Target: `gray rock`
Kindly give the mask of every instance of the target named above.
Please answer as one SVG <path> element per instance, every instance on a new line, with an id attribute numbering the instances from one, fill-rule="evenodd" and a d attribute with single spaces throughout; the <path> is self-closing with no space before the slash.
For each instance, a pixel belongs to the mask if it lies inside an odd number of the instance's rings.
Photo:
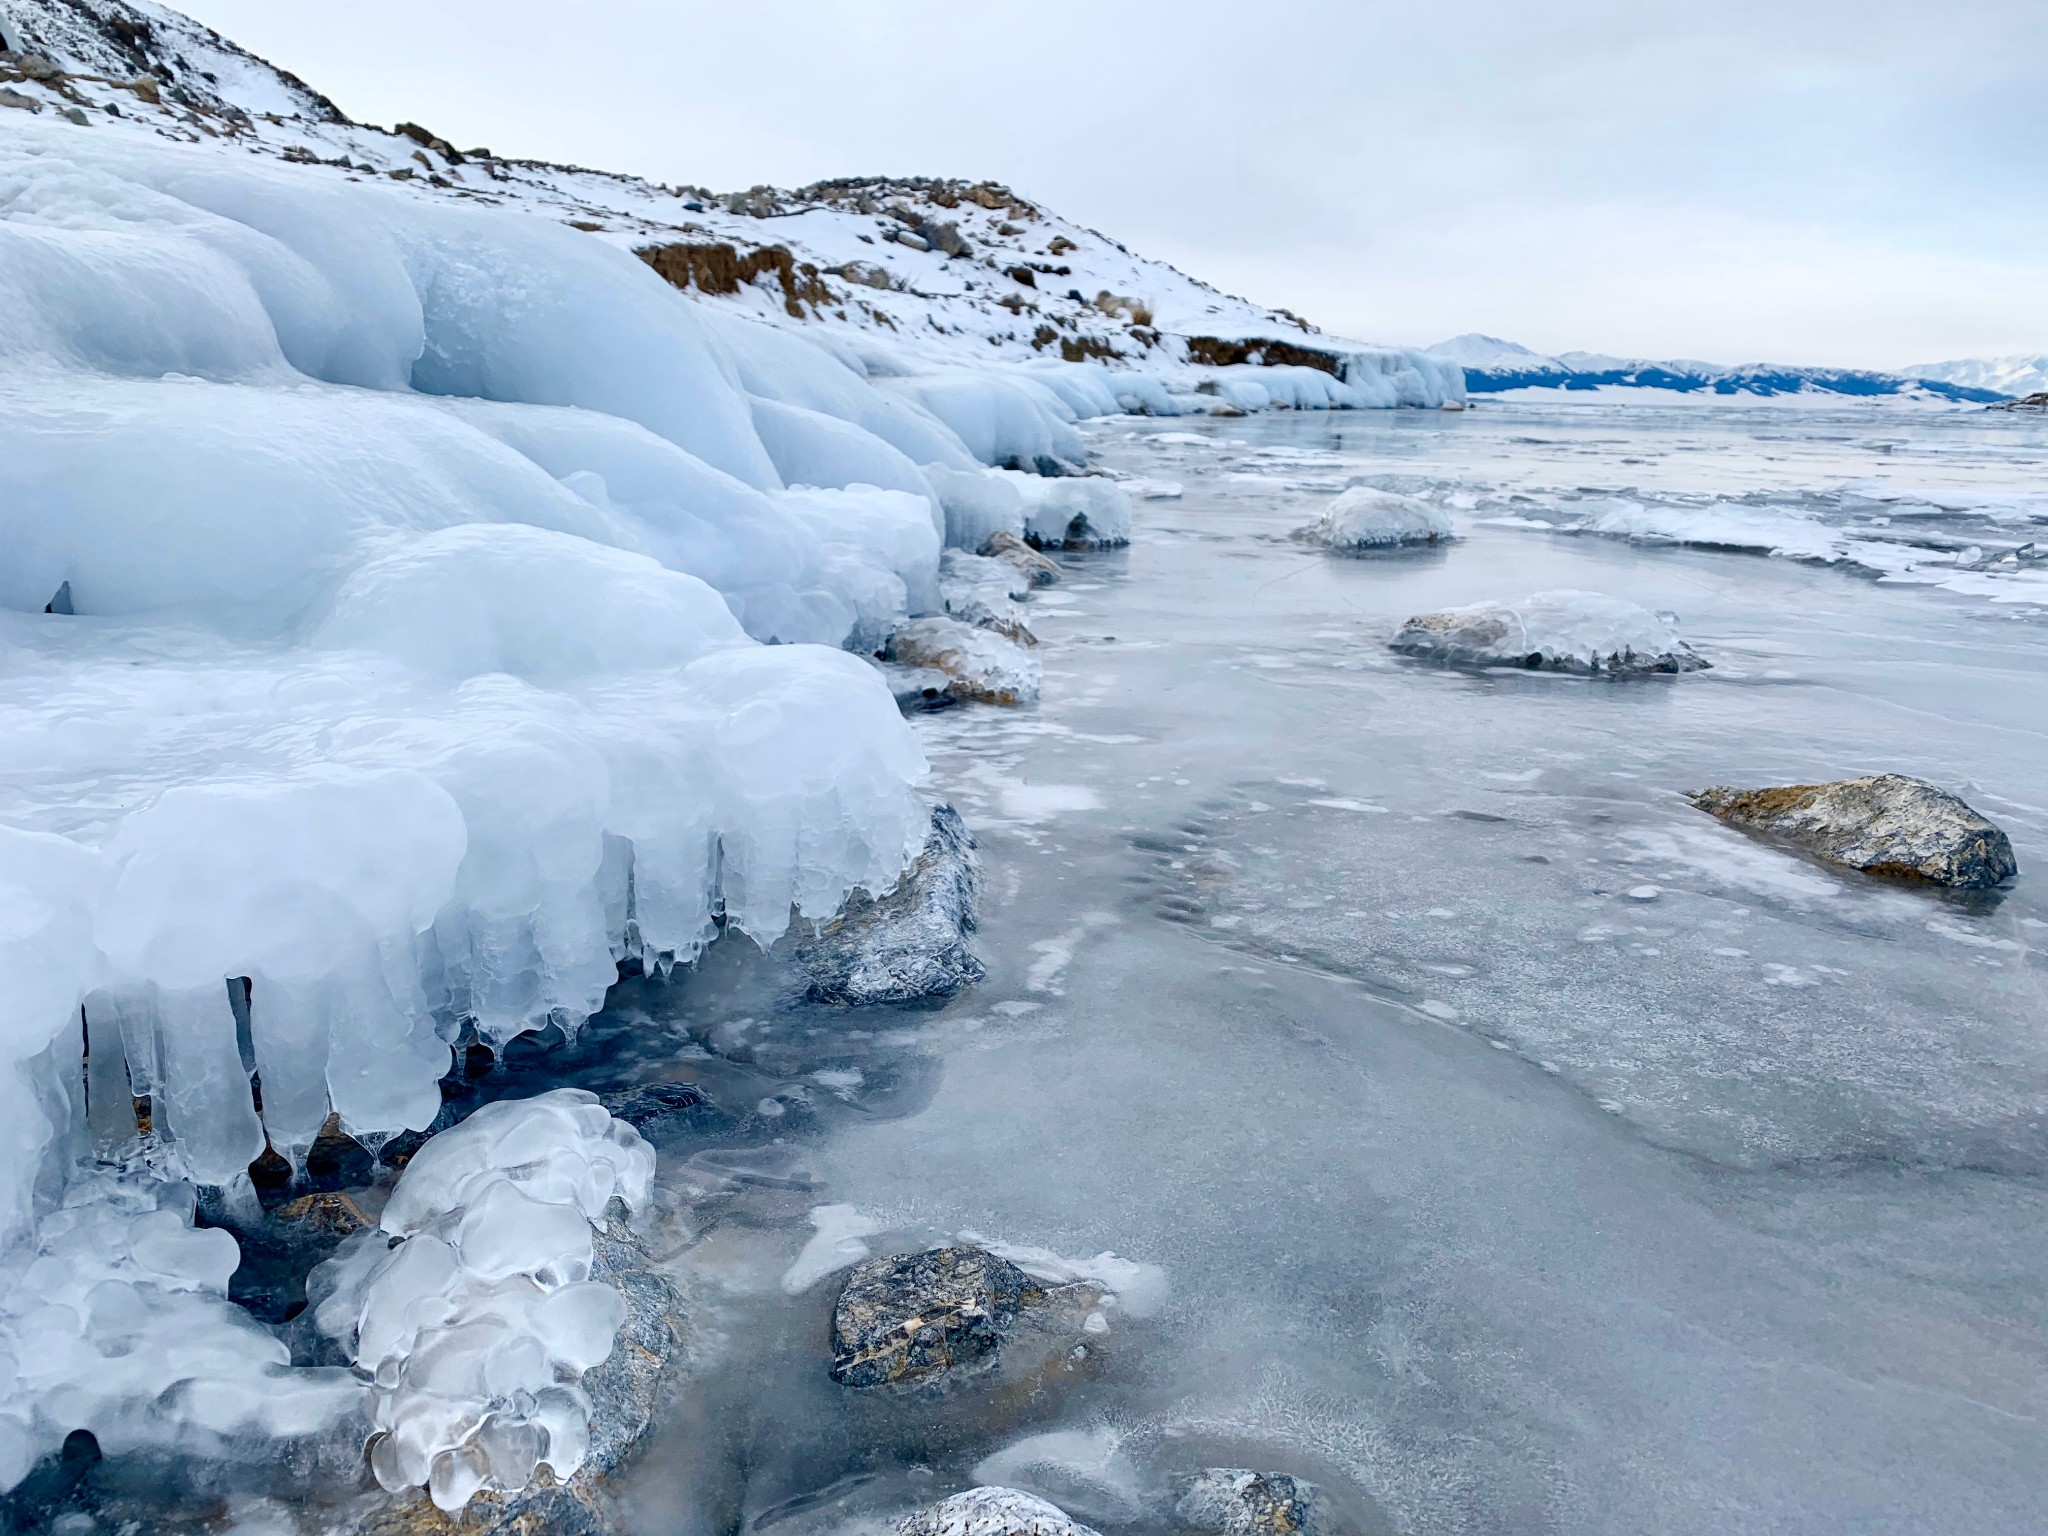
<path id="1" fill-rule="evenodd" d="M 933 809 L 927 844 L 894 890 L 877 900 L 858 890 L 838 915 L 812 937 L 799 943 L 796 959 L 808 976 L 808 1001 L 856 1006 L 951 996 L 962 987 L 981 980 L 985 969 L 969 948 L 982 876 L 976 843 L 954 807 L 943 804 Z"/>
<path id="2" fill-rule="evenodd" d="M 36 99 L 6 87 L 0 87 L 0 107 L 19 109 L 40 113 L 41 105 Z"/>
<path id="3" fill-rule="evenodd" d="M 1021 1309 L 1045 1299 L 1043 1289 L 1015 1265 L 975 1247 L 957 1246 L 869 1260 L 854 1267 L 839 1296 L 833 1315 L 833 1380 L 857 1388 L 897 1386 L 977 1374 L 995 1365 L 999 1348 Z"/>
<path id="4" fill-rule="evenodd" d="M 1817 784 L 1751 789 L 1720 786 L 1689 793 L 1690 803 L 1732 825 L 1786 840 L 1825 860 L 1871 873 L 1913 877 L 1967 890 L 1993 887 L 2018 872 L 2008 835 L 1960 799 L 1923 780 L 1902 775 L 1884 774 Z"/>
<path id="5" fill-rule="evenodd" d="M 972 254 L 972 246 L 960 233 L 955 223 L 926 223 L 920 226 L 918 231 L 929 248 L 937 250 L 949 257 L 964 257 Z"/>
<path id="6" fill-rule="evenodd" d="M 964 1491 L 905 1517 L 896 1527 L 897 1536 L 1098 1536 L 1092 1528 L 1076 1522 L 1051 1503 L 1022 1491 L 987 1485 Z"/>
<path id="7" fill-rule="evenodd" d="M 1283 1475 L 1258 1473 L 1251 1470 L 1211 1468 L 1194 1475 L 1182 1485 L 1175 1513 L 1180 1523 L 1192 1530 L 1219 1533 L 1223 1536 L 1335 1536 L 1337 1528 L 1317 1485 Z"/>

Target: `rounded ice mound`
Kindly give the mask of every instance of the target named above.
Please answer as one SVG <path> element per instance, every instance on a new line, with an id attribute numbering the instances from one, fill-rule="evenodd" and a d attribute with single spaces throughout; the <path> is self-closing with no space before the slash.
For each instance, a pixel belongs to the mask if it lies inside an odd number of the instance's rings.
<path id="1" fill-rule="evenodd" d="M 1294 538 L 1346 554 L 1416 545 L 1433 545 L 1453 538 L 1449 517 L 1438 507 L 1419 499 L 1367 486 L 1355 486 L 1339 494 L 1316 522 L 1296 531 Z"/>
<path id="2" fill-rule="evenodd" d="M 654 1167 L 654 1152 L 635 1130 L 610 1116 L 591 1093 L 563 1088 L 527 1100 L 495 1102 L 427 1143 L 406 1168 L 376 1230 L 353 1239 L 315 1277 L 317 1328 L 345 1345 L 371 1386 L 371 1470 L 389 1492 L 424 1485 L 442 1511 L 460 1510 L 478 1491 L 518 1492 L 545 1462 L 558 1482 L 575 1474 L 588 1453 L 591 1404 L 576 1380 L 610 1355 L 627 1305 L 615 1286 L 591 1278 L 595 1230 L 615 1197 L 631 1208 L 647 1201 Z"/>
<path id="3" fill-rule="evenodd" d="M 1482 603 L 1409 618 L 1389 644 L 1396 652 L 1462 666 L 1506 666 L 1613 675 L 1688 672 L 1709 666 L 1676 633 L 1674 616 L 1651 612 L 1623 599 L 1582 591 L 1563 589 L 1537 593 L 1516 603 Z"/>
<path id="4" fill-rule="evenodd" d="M 563 533 L 521 524 L 467 524 L 431 533 L 363 565 L 344 583 L 312 639 L 322 647 L 370 650 L 398 657 L 422 672 L 453 680 L 499 671 L 542 683 L 643 668 L 685 665 L 714 651 L 750 643 L 722 597 L 698 577 L 665 568 L 650 558 Z"/>

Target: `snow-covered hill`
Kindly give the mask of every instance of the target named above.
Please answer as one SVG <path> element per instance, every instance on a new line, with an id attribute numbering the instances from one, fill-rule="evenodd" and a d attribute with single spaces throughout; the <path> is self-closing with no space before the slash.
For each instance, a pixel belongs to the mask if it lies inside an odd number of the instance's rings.
<path id="1" fill-rule="evenodd" d="M 2048 354 L 2016 354 L 1986 359 L 1964 359 L 1914 365 L 1905 371 L 1916 378 L 1932 380 L 2019 397 L 2048 390 Z"/>
<path id="2" fill-rule="evenodd" d="M 1431 355 L 1462 366 L 1471 394 L 1537 399 L 1689 399 L 1723 402 L 1870 399 L 1991 403 L 2010 393 L 1996 385 L 1920 370 L 1905 374 L 1770 364 L 1720 365 L 1692 359 L 1647 360 L 1574 351 L 1551 356 L 1493 336 L 1469 332 L 1428 349 Z"/>
<path id="3" fill-rule="evenodd" d="M 139 131 L 292 161 L 315 181 L 394 180 L 426 200 L 522 208 L 639 253 L 677 286 L 848 350 L 843 355 L 866 369 L 907 374 L 926 367 L 1102 363 L 1134 377 L 1118 393 L 1126 405 L 1162 412 L 1269 406 L 1436 406 L 1463 401 L 1462 376 L 1412 348 L 1375 346 L 1325 335 L 1302 319 L 1231 296 L 1044 209 L 999 184 L 869 176 L 787 191 L 763 186 L 730 194 L 458 148 L 415 123 L 390 131 L 352 122 L 320 94 L 166 6 L 120 0 L 13 0 L 0 7 L 16 57 L 0 68 L 1 104 L 104 131 Z"/>

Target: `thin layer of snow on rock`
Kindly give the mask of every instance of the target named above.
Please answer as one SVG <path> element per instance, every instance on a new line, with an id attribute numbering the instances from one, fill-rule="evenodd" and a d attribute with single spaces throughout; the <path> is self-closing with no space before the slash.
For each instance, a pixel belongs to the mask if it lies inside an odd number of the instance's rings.
<path id="1" fill-rule="evenodd" d="M 972 627 L 955 619 L 934 617 L 916 620 L 897 628 L 887 639 L 886 658 L 902 666 L 934 670 L 951 679 L 951 690 L 960 697 L 980 702 L 1008 705 L 1036 704 L 1042 681 L 1042 666 L 1036 657 L 991 630 Z"/>
<path id="2" fill-rule="evenodd" d="M 1080 1524 L 1048 1501 L 1018 1490 L 993 1485 L 963 1491 L 907 1516 L 896 1526 L 896 1536 L 1098 1536 L 1091 1527 Z"/>
<path id="3" fill-rule="evenodd" d="M 595 1233 L 615 1198 L 631 1209 L 647 1201 L 655 1162 L 652 1147 L 587 1093 L 562 1088 L 527 1100 L 495 1102 L 426 1143 L 407 1166 L 376 1230 L 360 1234 L 314 1276 L 316 1327 L 345 1346 L 369 1385 L 372 1425 L 370 1468 L 389 1492 L 424 1485 L 440 1510 L 457 1511 L 478 1491 L 517 1492 L 544 1463 L 559 1482 L 576 1473 L 588 1449 L 590 1402 L 575 1380 L 609 1356 L 627 1305 L 615 1287 L 591 1278 Z"/>
<path id="4" fill-rule="evenodd" d="M 1540 592 L 1515 603 L 1481 603 L 1409 618 L 1393 638 L 1392 648 L 1405 654 L 1465 666 L 1499 666 L 1617 674 L 1694 671 L 1707 665 L 1678 635 L 1673 618 L 1608 595 L 1572 590 Z"/>
<path id="5" fill-rule="evenodd" d="M 1327 507 L 1317 521 L 1297 531 L 1296 538 L 1345 553 L 1421 544 L 1436 544 L 1452 538 L 1451 522 L 1442 509 L 1425 500 L 1367 486 L 1355 486 L 1343 492 Z"/>

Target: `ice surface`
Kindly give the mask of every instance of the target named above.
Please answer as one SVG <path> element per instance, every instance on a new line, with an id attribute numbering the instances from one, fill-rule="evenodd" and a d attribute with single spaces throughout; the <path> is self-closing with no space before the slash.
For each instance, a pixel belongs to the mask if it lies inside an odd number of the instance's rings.
<path id="1" fill-rule="evenodd" d="M 1819 509 L 1816 520 L 1893 516 L 1907 504 L 1839 493 L 1867 481 L 2007 506 L 2048 466 L 2048 427 L 1994 419 L 1499 407 L 1424 419 L 1275 414 L 1201 428 L 1179 443 L 1092 429 L 1109 468 L 1183 478 L 1181 501 L 1139 505 L 1131 556 L 1071 556 L 1059 612 L 1032 613 L 1052 687 L 1030 719 L 955 711 L 920 722 L 938 777 L 1017 891 L 983 913 L 989 981 L 915 1040 L 944 1059 L 944 1083 L 917 1113 L 845 1126 L 816 1151 L 827 1199 L 1074 1255 L 1109 1250 L 1158 1262 L 1173 1282 L 1158 1313 L 1110 1332 L 1101 1374 L 1030 1422 L 950 1419 L 973 1444 L 936 1468 L 945 1488 L 990 1480 L 1038 1494 L 1101 1529 L 1146 1524 L 1145 1496 L 1200 1466 L 1272 1468 L 1365 1502 L 1358 1529 L 1635 1532 L 1651 1507 L 1661 1530 L 1703 1536 L 1744 1528 L 2032 1532 L 2047 1488 L 2033 1447 L 2048 1334 L 2034 1275 L 2048 1253 L 2041 948 L 2048 912 L 2026 876 L 1992 902 L 1899 890 L 1743 837 L 1690 810 L 1677 792 L 1715 781 L 1797 782 L 1888 768 L 1954 784 L 2012 833 L 2023 870 L 2048 842 L 2042 604 L 1882 582 L 1837 564 L 1484 522 L 1467 511 L 1540 520 L 1595 499 Z M 1588 590 L 1683 618 L 1713 669 L 1648 688 L 1414 666 L 1383 648 L 1405 619 L 1533 590 Z M 1466 537 L 1426 561 L 1305 561 L 1285 536 L 1357 477 L 1449 508 Z M 1013 797 L 1086 785 L 1056 818 L 1014 818 Z"/>
<path id="2" fill-rule="evenodd" d="M 428 1142 L 407 1166 L 376 1230 L 359 1235 L 313 1277 L 317 1328 L 345 1346 L 370 1386 L 371 1468 L 387 1490 L 426 1486 L 438 1508 L 454 1512 L 479 1490 L 519 1491 L 545 1463 L 559 1481 L 574 1475 L 587 1452 L 590 1405 L 575 1380 L 609 1356 L 626 1307 L 616 1288 L 590 1278 L 594 1231 L 615 1198 L 630 1210 L 647 1203 L 655 1153 L 634 1129 L 612 1118 L 588 1092 L 561 1088 L 530 1099 L 496 1102 Z"/>

